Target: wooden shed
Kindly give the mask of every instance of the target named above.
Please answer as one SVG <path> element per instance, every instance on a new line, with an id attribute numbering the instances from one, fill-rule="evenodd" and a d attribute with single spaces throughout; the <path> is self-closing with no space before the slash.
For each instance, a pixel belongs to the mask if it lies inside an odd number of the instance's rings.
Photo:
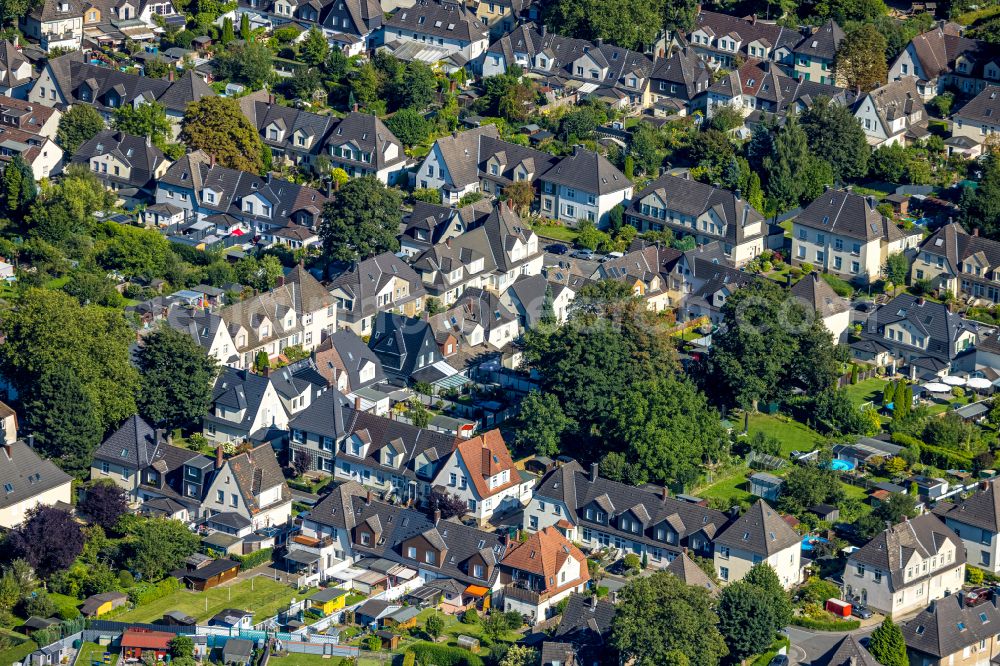
<path id="1" fill-rule="evenodd" d="M 396 651 L 399 646 L 401 636 L 392 632 L 382 630 L 384 631 L 379 631 L 374 634 L 382 640 L 382 651 Z"/>

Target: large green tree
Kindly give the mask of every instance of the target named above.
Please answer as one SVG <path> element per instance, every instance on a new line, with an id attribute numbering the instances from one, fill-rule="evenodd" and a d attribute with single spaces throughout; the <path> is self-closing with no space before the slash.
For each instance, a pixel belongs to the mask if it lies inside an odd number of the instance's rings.
<path id="1" fill-rule="evenodd" d="M 140 413 L 149 421 L 161 427 L 172 429 L 189 425 L 206 413 L 211 403 L 212 387 L 218 368 L 214 358 L 210 356 L 187 334 L 168 327 L 163 327 L 146 337 L 137 357 L 137 364 L 142 377 L 142 385 L 137 400 Z"/>
<path id="2" fill-rule="evenodd" d="M 93 213 L 113 208 L 115 196 L 107 190 L 95 175 L 83 165 L 70 165 L 57 183 L 46 183 L 33 202 L 25 219 L 30 233 L 50 243 L 61 244 L 74 235 L 87 232 L 94 222 Z"/>
<path id="3" fill-rule="evenodd" d="M 871 635 L 868 646 L 868 650 L 877 661 L 884 666 L 907 666 L 909 662 L 907 655 L 905 639 L 900 629 L 888 615 L 882 623 Z"/>
<path id="4" fill-rule="evenodd" d="M 572 428 L 573 424 L 563 411 L 555 395 L 537 392 L 530 392 L 521 403 L 515 439 L 517 446 L 526 450 L 532 450 L 537 454 L 543 456 L 554 456 L 560 453 L 562 436 Z"/>
<path id="5" fill-rule="evenodd" d="M 678 663 L 677 654 L 686 655 L 690 666 L 716 666 L 727 653 L 726 644 L 718 628 L 718 618 L 713 610 L 711 597 L 706 589 L 688 585 L 668 572 L 658 572 L 649 576 L 634 579 L 619 591 L 617 609 L 612 625 L 612 642 L 625 661 L 630 661 L 637 666 L 660 666 Z"/>
<path id="6" fill-rule="evenodd" d="M 84 143 L 98 134 L 105 126 L 104 120 L 92 105 L 76 104 L 69 108 L 60 118 L 57 131 L 57 140 L 66 152 L 71 155 Z"/>
<path id="7" fill-rule="evenodd" d="M 412 61 L 406 65 L 399 80 L 395 82 L 390 93 L 397 108 L 407 108 L 421 111 L 428 107 L 432 101 L 437 87 L 436 77 L 432 68 L 425 63 L 418 61 Z"/>
<path id="8" fill-rule="evenodd" d="M 149 137 L 156 147 L 163 148 L 171 134 L 171 125 L 167 117 L 165 107 L 155 102 L 141 104 L 137 107 L 127 104 L 116 109 L 112 123 L 114 129 L 131 135 Z"/>
<path id="9" fill-rule="evenodd" d="M 206 97 L 188 105 L 182 124 L 181 141 L 191 150 L 202 150 L 215 157 L 220 165 L 239 170 L 259 174 L 264 170 L 263 144 L 257 131 L 241 111 L 237 102 L 233 99 L 218 97 Z"/>
<path id="10" fill-rule="evenodd" d="M 426 140 L 433 128 L 433 124 L 418 111 L 411 108 L 403 108 L 395 113 L 392 117 L 386 120 L 386 126 L 405 146 L 411 147 Z"/>
<path id="11" fill-rule="evenodd" d="M 725 639 L 731 658 L 742 660 L 751 655 L 765 653 L 774 640 L 776 628 L 774 613 L 770 605 L 769 595 L 762 589 L 742 581 L 738 581 L 724 588 L 720 595 L 717 608 L 719 619 L 719 630 Z"/>
<path id="12" fill-rule="evenodd" d="M 181 566 L 185 558 L 196 552 L 200 544 L 198 536 L 189 530 L 185 524 L 179 521 L 162 518 L 140 519 L 131 524 L 124 545 L 129 568 L 141 574 L 144 579 L 156 581 L 171 571 Z"/>
<path id="13" fill-rule="evenodd" d="M 664 0 L 637 0 L 626 4 L 609 0 L 557 0 L 546 5 L 545 22 L 552 30 L 575 38 L 592 40 L 601 39 L 618 46 L 639 50 L 653 42 L 664 23 Z M 684 20 L 684 11 L 679 19 Z"/>
<path id="14" fill-rule="evenodd" d="M 327 59 L 329 52 L 329 43 L 327 39 L 320 30 L 314 27 L 309 30 L 299 46 L 299 53 L 300 59 L 310 65 L 315 66 L 323 64 Z"/>
<path id="15" fill-rule="evenodd" d="M 810 169 L 810 162 L 813 158 L 809 150 L 807 135 L 793 114 L 787 120 L 785 124 L 777 133 L 774 140 L 774 152 L 763 159 L 763 165 L 767 175 L 767 195 L 780 210 L 786 210 L 799 204 L 805 192 L 805 182 L 802 176 Z"/>
<path id="16" fill-rule="evenodd" d="M 807 136 L 809 147 L 813 155 L 826 161 L 831 165 L 835 177 L 840 180 L 863 177 L 867 172 L 867 163 L 870 149 L 861 125 L 847 106 L 832 102 L 829 98 L 821 97 L 802 115 L 801 124 Z"/>
<path id="17" fill-rule="evenodd" d="M 86 477 L 92 460 L 92 455 L 102 440 L 104 430 L 96 401 L 87 391 L 83 382 L 72 372 L 56 367 L 44 371 L 23 397 L 26 424 L 35 435 L 36 446 L 47 456 L 57 461 L 65 471 Z"/>
<path id="18" fill-rule="evenodd" d="M 401 215 L 402 195 L 396 190 L 387 187 L 373 176 L 364 176 L 351 180 L 336 191 L 324 207 L 320 231 L 325 254 L 332 259 L 350 261 L 367 258 L 386 251 L 395 252 L 399 247 L 397 237 Z"/>
<path id="19" fill-rule="evenodd" d="M 849 88 L 858 88 L 865 92 L 882 85 L 886 82 L 888 74 L 886 55 L 887 44 L 885 38 L 876 26 L 870 23 L 862 23 L 849 32 L 838 48 L 836 55 L 834 69 L 838 77 L 842 77 Z"/>
<path id="20" fill-rule="evenodd" d="M 216 72 L 219 77 L 243 83 L 254 89 L 259 89 L 265 86 L 274 76 L 273 67 L 273 53 L 265 43 L 252 41 L 230 44 L 216 59 Z"/>

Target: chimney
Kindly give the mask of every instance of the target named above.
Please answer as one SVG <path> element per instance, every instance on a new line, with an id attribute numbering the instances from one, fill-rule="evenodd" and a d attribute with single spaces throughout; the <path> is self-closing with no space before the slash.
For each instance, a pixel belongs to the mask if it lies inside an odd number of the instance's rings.
<path id="1" fill-rule="evenodd" d="M 972 234 L 973 236 L 978 237 L 979 235 L 979 228 L 977 227 L 973 229 Z"/>
<path id="2" fill-rule="evenodd" d="M 158 444 L 165 439 L 165 430 L 161 428 L 154 429 L 154 446 Z"/>
<path id="3" fill-rule="evenodd" d="M 592 462 L 590 468 L 589 480 L 595 483 L 598 477 L 599 469 L 599 464 L 596 462 Z"/>
<path id="4" fill-rule="evenodd" d="M 441 518 L 441 510 L 439 509 L 435 509 L 433 515 L 434 524 L 436 525 L 440 522 Z"/>
<path id="5" fill-rule="evenodd" d="M 876 205 L 875 197 L 870 195 L 869 195 L 865 197 L 868 205 L 871 210 L 874 210 Z"/>
<path id="6" fill-rule="evenodd" d="M 210 167 L 214 167 L 215 165 L 215 155 L 210 153 L 209 156 L 209 163 Z"/>
<path id="7" fill-rule="evenodd" d="M 268 104 L 270 105 L 274 105 L 276 101 L 275 95 L 273 93 L 269 93 L 268 96 Z"/>
<path id="8" fill-rule="evenodd" d="M 591 611 L 592 611 L 596 610 L 597 604 L 597 597 L 596 593 L 590 597 L 589 600 L 589 606 Z"/>
<path id="9" fill-rule="evenodd" d="M 169 83 L 174 81 L 175 73 L 175 67 L 171 67 L 168 72 L 168 79 Z"/>
<path id="10" fill-rule="evenodd" d="M 12 460 L 12 447 L 10 443 L 5 441 L 2 446 L 6 455 L 8 460 Z"/>
<path id="11" fill-rule="evenodd" d="M 916 304 L 919 306 L 923 306 L 925 303 L 925 299 L 922 297 L 918 297 L 916 300 Z"/>
<path id="12" fill-rule="evenodd" d="M 599 48 L 603 46 L 603 38 L 597 38 L 595 41 L 596 46 Z"/>
<path id="13" fill-rule="evenodd" d="M 543 22 L 540 29 L 540 33 L 543 38 L 547 35 L 547 27 L 545 23 Z"/>
<path id="14" fill-rule="evenodd" d="M 758 15 L 755 14 L 751 15 L 750 20 L 751 25 L 755 25 L 757 20 L 757 16 Z"/>
<path id="15" fill-rule="evenodd" d="M 447 247 L 450 248 L 452 244 L 451 242 L 451 238 L 450 237 L 445 240 L 445 242 Z"/>
<path id="16" fill-rule="evenodd" d="M 369 489 L 369 491 L 367 491 L 365 501 L 366 505 L 370 505 L 371 503 L 372 497 L 372 493 Z"/>
<path id="17" fill-rule="evenodd" d="M 218 445 L 216 449 L 216 455 L 215 468 L 216 470 L 221 469 L 224 463 L 224 458 L 223 449 L 222 445 Z"/>
<path id="18" fill-rule="evenodd" d="M 34 449 L 34 435 L 30 433 L 27 437 L 27 444 L 29 448 Z"/>
<path id="19" fill-rule="evenodd" d="M 665 484 L 662 488 L 662 498 L 665 502 L 669 497 L 669 490 L 668 488 Z"/>
<path id="20" fill-rule="evenodd" d="M 355 411 L 361 411 L 361 398 L 356 396 L 355 398 L 354 407 Z"/>

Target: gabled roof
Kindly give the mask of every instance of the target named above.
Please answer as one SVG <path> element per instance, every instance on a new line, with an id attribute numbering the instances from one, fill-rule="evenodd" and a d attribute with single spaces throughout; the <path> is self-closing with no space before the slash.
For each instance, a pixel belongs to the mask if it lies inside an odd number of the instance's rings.
<path id="1" fill-rule="evenodd" d="M 251 450 L 234 456 L 226 461 L 252 516 L 266 507 L 260 505 L 260 496 L 262 492 L 280 486 L 281 492 L 275 504 L 291 501 L 291 495 L 275 453 L 270 443 L 265 443 Z"/>
<path id="2" fill-rule="evenodd" d="M 533 574 L 545 580 L 546 589 L 550 590 L 560 586 L 558 574 L 567 560 L 571 557 L 579 562 L 581 570 L 579 579 L 572 581 L 574 587 L 589 579 L 586 563 L 586 556 L 553 526 L 549 526 L 529 535 L 526 541 L 516 541 L 510 545 L 501 563 L 505 567 Z"/>
<path id="3" fill-rule="evenodd" d="M 94 453 L 94 460 L 101 460 L 136 469 L 143 469 L 162 457 L 166 443 L 165 432 L 161 430 L 155 430 L 140 416 L 136 414 L 128 419 L 113 433 L 106 438 Z"/>
<path id="4" fill-rule="evenodd" d="M 876 209 L 876 198 L 863 196 L 852 191 L 831 189 L 823 193 L 812 202 L 795 218 L 794 223 L 818 230 L 849 237 L 866 242 L 875 239 L 882 239 L 892 241 L 902 238 L 902 233 L 893 221 L 889 220 Z"/>
<path id="5" fill-rule="evenodd" d="M 2 40 L 0 43 L 0 65 L 2 65 L 2 72 L 0 72 L 0 84 L 11 88 L 19 86 L 30 81 L 30 74 L 29 78 L 21 79 L 16 78 L 16 70 L 20 69 L 23 64 L 31 62 L 23 56 L 16 46 L 8 40 Z"/>
<path id="6" fill-rule="evenodd" d="M 793 52 L 798 55 L 805 55 L 830 60 L 834 58 L 841 42 L 845 37 L 844 31 L 834 20 L 830 19 L 814 31 L 804 36 L 800 42 L 794 47 Z"/>
<path id="7" fill-rule="evenodd" d="M 758 500 L 748 510 L 725 529 L 722 533 L 715 537 L 715 543 L 760 555 L 765 558 L 789 548 L 800 546 L 801 539 L 797 532 L 789 526 L 775 510 L 762 500 Z"/>
<path id="8" fill-rule="evenodd" d="M 378 295 L 392 280 L 399 279 L 405 280 L 409 285 L 409 296 L 404 300 L 415 300 L 426 294 L 420 277 L 407 263 L 391 252 L 386 252 L 353 264 L 345 271 L 334 277 L 329 286 L 330 292 L 335 295 L 343 294 L 340 300 L 341 306 L 338 313 L 350 321 L 375 314 L 379 309 Z M 397 305 L 405 301 L 393 295 L 392 302 Z"/>
<path id="9" fill-rule="evenodd" d="M 455 455 L 460 458 L 480 499 L 485 499 L 520 483 L 520 477 L 505 443 L 499 429 L 495 429 L 461 442 L 455 447 Z M 507 482 L 500 483 L 491 488 L 489 484 L 490 477 L 496 476 L 507 470 L 509 474 Z"/>
<path id="10" fill-rule="evenodd" d="M 464 5 L 440 0 L 419 0 L 414 6 L 402 8 L 393 14 L 385 24 L 385 28 L 392 28 L 430 35 L 440 38 L 474 42 L 484 40 L 488 37 L 488 28 L 479 21 Z"/>
<path id="11" fill-rule="evenodd" d="M 657 59 L 650 78 L 655 81 L 661 81 L 680 86 L 685 94 L 686 99 L 692 99 L 702 92 L 707 90 L 711 82 L 711 74 L 707 64 L 690 46 L 677 50 L 666 57 Z M 663 94 L 662 90 L 655 88 L 654 93 Z"/>
<path id="12" fill-rule="evenodd" d="M 381 311 L 377 315 L 368 346 L 379 358 L 386 373 L 406 380 L 417 370 L 431 363 L 440 356 L 432 329 L 426 321 L 414 318 L 408 318 L 398 314 Z M 424 363 L 420 366 L 420 356 L 424 356 Z"/>
<path id="13" fill-rule="evenodd" d="M 6 508 L 31 499 L 71 481 L 71 477 L 49 460 L 42 458 L 30 447 L 19 439 L 0 448 L 0 508 Z"/>
<path id="14" fill-rule="evenodd" d="M 719 592 L 719 587 L 685 552 L 679 555 L 667 566 L 666 571 L 672 573 L 689 586 L 702 587 L 706 589 L 713 594 Z"/>
<path id="15" fill-rule="evenodd" d="M 327 146 L 337 146 L 350 144 L 372 155 L 371 164 L 377 171 L 405 161 L 406 159 L 403 146 L 399 140 L 376 115 L 357 112 L 351 112 L 335 126 L 328 136 Z M 386 148 L 389 144 L 396 145 L 395 156 L 390 159 L 386 154 Z M 345 159 L 338 156 L 337 159 Z"/>
<path id="16" fill-rule="evenodd" d="M 103 130 L 80 146 L 73 155 L 73 163 L 89 164 L 90 159 L 104 155 L 110 155 L 128 167 L 130 171 L 128 176 L 117 177 L 114 173 L 100 174 L 103 177 L 136 187 L 142 187 L 148 184 L 153 178 L 156 170 L 166 161 L 166 157 L 160 149 L 152 145 L 148 137 L 135 136 L 112 130 Z"/>
<path id="17" fill-rule="evenodd" d="M 851 309 L 848 300 L 836 294 L 836 293 L 826 280 L 822 279 L 816 272 L 801 279 L 791 288 L 790 293 L 794 296 L 806 302 L 823 318 L 829 317 Z"/>
<path id="18" fill-rule="evenodd" d="M 927 117 L 922 98 L 917 89 L 915 77 L 905 77 L 890 82 L 869 92 L 867 96 L 861 96 L 856 103 L 859 107 L 865 104 L 865 100 L 870 99 L 877 114 L 887 133 L 890 132 L 889 125 L 894 121 L 901 118 L 906 118 L 905 126 L 910 126 L 909 116 L 920 113 L 920 117 L 915 119 L 914 123 L 926 123 Z"/>
<path id="19" fill-rule="evenodd" d="M 598 153 L 577 147 L 572 155 L 564 158 L 544 174 L 543 180 L 597 195 L 603 195 L 621 191 L 631 187 L 633 183 L 619 170 L 604 157 Z"/>
<path id="20" fill-rule="evenodd" d="M 454 132 L 450 135 L 438 138 L 435 143 L 437 149 L 450 177 L 450 182 L 455 188 L 460 189 L 479 181 L 479 168 L 480 140 L 483 136 L 499 140 L 499 133 L 495 125 L 489 124 L 477 128 L 459 132 Z"/>
<path id="21" fill-rule="evenodd" d="M 979 644 L 983 640 L 990 641 L 1000 628 L 1000 610 L 993 599 L 971 607 L 965 604 L 963 595 L 959 593 L 936 600 L 901 627 L 908 649 L 941 659 L 946 659 L 965 648 Z"/>
<path id="22" fill-rule="evenodd" d="M 316 370 L 327 379 L 328 384 L 336 387 L 338 378 L 342 373 L 347 375 L 347 391 L 354 391 L 385 380 L 385 375 L 378 357 L 352 330 L 339 330 L 327 337 L 315 351 Z M 372 367 L 372 378 L 362 382 L 361 373 L 370 363 Z"/>
<path id="23" fill-rule="evenodd" d="M 253 435 L 249 430 L 254 423 L 271 380 L 267 377 L 228 366 L 224 366 L 215 382 L 213 389 L 212 400 L 213 407 L 223 407 L 229 412 L 244 412 L 239 422 L 215 416 L 214 410 L 203 417 L 207 421 L 223 423 L 230 427 L 242 428 L 247 436 Z"/>
<path id="24" fill-rule="evenodd" d="M 967 38 L 952 31 L 947 27 L 938 27 L 914 37 L 909 46 L 927 80 L 932 81 L 942 74 L 952 72 L 959 57 L 966 58 L 972 65 L 971 69 L 961 75 L 983 79 L 983 70 L 986 64 L 999 61 L 1000 51 L 997 46 L 986 41 Z"/>
<path id="25" fill-rule="evenodd" d="M 1000 121 L 1000 86 L 994 85 L 988 85 L 973 99 L 964 105 L 959 111 L 954 114 L 956 118 L 960 118 L 967 121 L 996 124 Z"/>
<path id="26" fill-rule="evenodd" d="M 949 520 L 986 530 L 995 533 L 1000 532 L 1000 493 L 998 489 L 999 479 L 992 479 L 986 483 L 985 489 L 979 490 L 963 501 L 954 504 L 945 502 L 940 503 L 935 509 L 935 513 Z"/>
<path id="27" fill-rule="evenodd" d="M 314 399 L 308 407 L 293 417 L 289 423 L 289 429 L 299 430 L 321 436 L 329 437 L 336 441 L 346 436 L 349 416 L 349 405 L 347 399 L 335 388 L 331 387 Z"/>
<path id="28" fill-rule="evenodd" d="M 910 294 L 903 293 L 880 307 L 869 317 L 864 335 L 877 338 L 888 344 L 903 345 L 902 341 L 890 342 L 884 339 L 883 330 L 887 324 L 906 322 L 916 330 L 928 337 L 927 345 L 924 349 L 907 345 L 911 349 L 917 350 L 946 362 L 954 356 L 955 352 L 954 342 L 964 333 L 972 329 L 973 325 L 956 313 L 952 313 L 945 304 L 925 300 Z"/>
<path id="29" fill-rule="evenodd" d="M 904 586 L 904 570 L 911 555 L 916 552 L 924 559 L 933 557 L 941 552 L 943 546 L 950 541 L 956 550 L 953 566 L 960 566 L 966 559 L 965 549 L 959 538 L 934 513 L 927 513 L 891 526 L 877 535 L 863 547 L 849 555 L 849 564 L 855 563 L 869 566 L 888 574 L 890 589 L 894 591 Z M 910 579 L 906 584 L 911 585 L 922 578 L 937 574 L 936 570 Z"/>
<path id="30" fill-rule="evenodd" d="M 799 41 L 800 36 L 797 31 L 772 23 L 759 20 L 755 16 L 743 18 L 716 12 L 703 10 L 698 13 L 695 27 L 691 32 L 704 28 L 708 33 L 717 36 L 729 35 L 735 32 L 741 51 L 745 53 L 749 44 L 754 41 L 765 42 L 773 48 L 786 47 L 790 49 Z"/>
<path id="31" fill-rule="evenodd" d="M 849 634 L 840 639 L 832 648 L 818 659 L 812 662 L 812 666 L 878 666 L 878 662 L 874 658 L 858 641 L 856 636 Z"/>

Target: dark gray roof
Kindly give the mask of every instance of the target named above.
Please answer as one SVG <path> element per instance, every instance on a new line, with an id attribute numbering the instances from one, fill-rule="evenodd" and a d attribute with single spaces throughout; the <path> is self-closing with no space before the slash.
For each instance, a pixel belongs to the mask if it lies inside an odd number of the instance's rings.
<path id="1" fill-rule="evenodd" d="M 849 302 L 834 291 L 827 281 L 821 278 L 819 273 L 814 273 L 799 280 L 790 290 L 792 295 L 806 302 L 824 318 L 844 312 L 850 308 Z"/>
<path id="2" fill-rule="evenodd" d="M 795 218 L 794 223 L 832 234 L 837 234 L 861 240 L 866 242 L 877 238 L 890 241 L 902 238 L 902 233 L 894 222 L 885 217 L 876 208 L 877 200 L 873 197 L 868 197 L 849 191 L 832 189 L 823 193 L 812 202 Z"/>
<path id="3" fill-rule="evenodd" d="M 794 47 L 794 53 L 798 55 L 806 55 L 831 60 L 835 57 L 838 47 L 845 37 L 844 31 L 834 20 L 830 19 L 814 31 L 804 36 L 802 40 Z"/>
<path id="4" fill-rule="evenodd" d="M 206 523 L 211 523 L 238 530 L 242 529 L 251 525 L 251 521 L 247 518 L 235 512 L 222 512 L 213 515 L 206 519 Z"/>
<path id="5" fill-rule="evenodd" d="M 792 48 L 800 39 L 800 35 L 797 31 L 769 22 L 757 20 L 756 16 L 743 18 L 721 13 L 703 10 L 699 12 L 694 30 L 704 28 L 716 38 L 735 34 L 736 41 L 740 42 L 741 53 L 748 55 L 747 48 L 752 41 L 762 41 L 765 45 L 775 49 L 782 47 Z"/>
<path id="6" fill-rule="evenodd" d="M 185 113 L 188 104 L 202 99 L 206 97 L 213 97 L 217 94 L 207 82 L 201 77 L 189 70 L 172 83 L 161 96 L 157 98 L 157 102 L 164 106 L 167 110 L 179 113 Z"/>
<path id="7" fill-rule="evenodd" d="M 94 453 L 94 459 L 130 467 L 134 469 L 143 469 L 162 457 L 166 441 L 164 432 L 155 430 L 137 414 L 130 418 L 104 441 Z"/>
<path id="8" fill-rule="evenodd" d="M 84 142 L 73 155 L 72 163 L 89 164 L 90 159 L 103 155 L 112 155 L 130 168 L 129 177 L 117 176 L 112 173 L 101 173 L 99 177 L 124 185 L 142 188 L 151 182 L 156 170 L 166 159 L 162 151 L 151 143 L 147 137 L 135 136 L 112 130 L 103 130 L 88 141 Z"/>
<path id="9" fill-rule="evenodd" d="M 418 457 L 423 455 L 431 461 L 439 461 L 454 449 L 454 436 L 423 428 L 368 412 L 349 410 L 346 426 L 346 435 L 357 435 L 363 440 L 371 441 L 364 459 L 356 457 L 350 447 L 343 447 L 337 458 L 362 463 L 365 467 L 391 475 L 401 475 L 409 479 L 416 479 L 420 470 L 425 482 L 432 478 L 425 471 L 417 469 Z M 397 467 L 390 467 L 382 464 L 381 449 L 390 444 L 398 454 Z M 432 470 L 436 470 L 438 465 L 432 465 Z"/>
<path id="10" fill-rule="evenodd" d="M 247 436 L 251 435 L 250 429 L 253 424 L 270 381 L 268 377 L 226 366 L 221 371 L 214 385 L 212 399 L 213 410 L 202 418 L 206 421 L 223 424 L 244 430 Z M 243 410 L 243 418 L 238 423 L 215 415 L 214 408 L 220 406 L 233 411 Z"/>
<path id="11" fill-rule="evenodd" d="M 969 257 L 975 257 L 979 263 L 985 263 L 984 273 L 992 269 L 1000 266 L 1000 242 L 982 236 L 969 234 L 960 223 L 946 224 L 925 240 L 920 247 L 920 251 L 936 256 L 946 257 L 951 273 L 956 274 L 962 271 L 962 265 Z M 995 89 L 1000 93 L 1000 87 Z"/>
<path id="12" fill-rule="evenodd" d="M 782 517 L 763 500 L 759 500 L 715 538 L 715 543 L 746 551 L 766 557 L 800 544 L 800 536 Z"/>
<path id="13" fill-rule="evenodd" d="M 386 28 L 394 28 L 429 35 L 440 38 L 472 42 L 487 39 L 489 29 L 484 25 L 462 4 L 432 0 L 419 0 L 414 6 L 402 8 L 384 23 Z"/>
<path id="14" fill-rule="evenodd" d="M 399 140 L 376 115 L 357 112 L 350 112 L 330 133 L 327 140 L 327 145 L 332 147 L 350 144 L 372 155 L 372 162 L 356 162 L 340 156 L 334 156 L 335 161 L 355 163 L 365 168 L 373 168 L 380 170 L 404 162 L 406 158 L 403 146 Z M 387 159 L 386 150 L 389 143 L 396 146 L 395 156 Z"/>
<path id="15" fill-rule="evenodd" d="M 379 357 L 351 330 L 341 330 L 335 332 L 326 339 L 316 351 L 315 357 L 318 371 L 332 384 L 336 385 L 335 376 L 339 371 L 347 374 L 347 390 L 352 391 L 385 381 L 385 375 Z M 373 365 L 373 373 L 369 381 L 361 381 L 361 371 L 369 364 Z"/>
<path id="16" fill-rule="evenodd" d="M 852 635 L 845 636 L 827 652 L 819 658 L 812 662 L 811 666 L 879 666 L 878 662 L 872 656 L 858 641 L 856 637 Z"/>
<path id="17" fill-rule="evenodd" d="M 714 594 L 719 590 L 718 586 L 685 552 L 676 557 L 665 569 L 679 578 L 689 586 L 702 587 Z"/>
<path id="18" fill-rule="evenodd" d="M 986 483 L 986 488 L 976 492 L 968 498 L 956 504 L 942 503 L 935 508 L 935 512 L 949 520 L 987 530 L 994 533 L 1000 532 L 1000 493 L 998 489 L 999 479 L 993 479 Z"/>
<path id="19" fill-rule="evenodd" d="M 598 153 L 577 147 L 573 154 L 562 159 L 542 176 L 543 180 L 587 192 L 602 195 L 620 191 L 632 187 L 632 182 L 603 156 Z"/>
<path id="20" fill-rule="evenodd" d="M 954 356 L 954 343 L 961 334 L 969 330 L 971 325 L 958 314 L 951 312 L 945 304 L 921 299 L 910 294 L 903 293 L 880 307 L 869 318 L 863 336 L 878 339 L 882 344 L 900 346 L 910 350 L 922 352 L 928 356 L 946 362 Z M 905 321 L 916 330 L 927 336 L 927 347 L 923 349 L 896 341 L 891 341 L 884 338 L 885 325 Z"/>
<path id="21" fill-rule="evenodd" d="M 934 513 L 927 513 L 892 526 L 877 535 L 863 547 L 849 555 L 849 565 L 855 563 L 866 565 L 888 574 L 890 589 L 894 591 L 903 587 L 904 572 L 905 564 L 915 550 L 924 559 L 928 559 L 938 554 L 945 543 L 950 540 L 954 545 L 956 553 L 954 563 L 950 566 L 958 566 L 965 562 L 966 556 L 965 549 L 959 538 Z M 905 585 L 911 585 L 920 580 L 936 574 L 935 570 L 907 581 Z"/>
<path id="22" fill-rule="evenodd" d="M 428 323 L 422 319 L 410 318 L 397 314 L 382 311 L 377 314 L 372 334 L 369 340 L 369 346 L 379 358 L 386 374 L 407 381 L 414 372 L 442 358 L 432 330 Z"/>
<path id="23" fill-rule="evenodd" d="M 404 279 L 409 285 L 409 295 L 405 298 L 392 298 L 393 305 L 400 306 L 406 302 L 422 298 L 426 293 L 420 277 L 407 263 L 391 252 L 386 252 L 366 259 L 352 265 L 333 279 L 329 285 L 330 292 L 344 291 L 345 297 L 339 297 L 338 315 L 348 321 L 357 321 L 364 317 L 369 317 L 379 311 L 380 307 L 377 298 L 379 294 L 392 279 Z"/>
<path id="24" fill-rule="evenodd" d="M 238 663 L 245 663 L 253 653 L 254 647 L 254 642 L 247 639 L 229 638 L 226 642 L 223 648 L 223 659 L 228 663 L 231 661 Z"/>
<path id="25" fill-rule="evenodd" d="M 610 635 L 611 627 L 616 611 L 615 605 L 610 601 L 580 594 L 571 594 L 563 612 L 561 620 L 555 633 L 555 637 L 578 646 L 590 643 L 599 642 Z"/>
<path id="26" fill-rule="evenodd" d="M 992 600 L 971 607 L 964 605 L 962 594 L 954 594 L 933 602 L 915 617 L 901 627 L 908 649 L 943 659 L 983 640 L 990 641 L 1000 630 L 1000 611 Z"/>
<path id="27" fill-rule="evenodd" d="M 70 481 L 70 477 L 53 463 L 41 457 L 23 441 L 16 441 L 9 444 L 9 459 L 6 451 L 0 451 L 0 508 L 6 508 L 34 497 Z"/>
<path id="28" fill-rule="evenodd" d="M 322 115 L 271 102 L 268 91 L 261 90 L 239 99 L 240 109 L 257 130 L 265 144 L 294 152 L 309 154 L 317 154 L 323 150 L 325 139 L 337 122 L 337 117 L 330 115 Z M 279 140 L 271 139 L 268 129 L 272 124 L 280 125 L 284 131 Z M 297 145 L 296 138 L 300 133 L 312 138 L 310 144 L 306 149 Z"/>
<path id="29" fill-rule="evenodd" d="M 336 388 L 330 388 L 313 400 L 309 406 L 294 417 L 289 423 L 289 428 L 332 438 L 338 440 L 346 436 L 348 416 L 350 412 L 348 401 Z"/>
<path id="30" fill-rule="evenodd" d="M 711 74 L 707 64 L 690 46 L 676 51 L 664 58 L 657 59 L 651 77 L 653 84 L 652 93 L 658 95 L 669 95 L 676 98 L 690 100 L 707 91 L 711 82 Z M 661 88 L 658 82 L 663 82 L 677 86 L 677 92 L 670 92 Z"/>

